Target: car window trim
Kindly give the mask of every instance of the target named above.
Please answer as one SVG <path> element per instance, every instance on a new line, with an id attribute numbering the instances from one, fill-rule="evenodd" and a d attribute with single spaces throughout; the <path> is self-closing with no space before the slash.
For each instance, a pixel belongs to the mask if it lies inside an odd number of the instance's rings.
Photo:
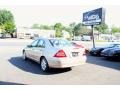
<path id="1" fill-rule="evenodd" d="M 51 40 L 53 39 L 50 40 L 49 38 L 49 41 L 51 45 L 51 46 L 55 47 L 54 46 Z"/>

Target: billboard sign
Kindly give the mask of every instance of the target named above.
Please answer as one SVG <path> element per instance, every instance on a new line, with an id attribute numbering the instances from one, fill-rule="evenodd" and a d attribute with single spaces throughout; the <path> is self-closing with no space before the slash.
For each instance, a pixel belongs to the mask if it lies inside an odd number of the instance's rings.
<path id="1" fill-rule="evenodd" d="M 94 25 L 100 24 L 105 22 L 105 9 L 103 8 L 99 8 L 88 12 L 83 13 L 83 25 L 89 25 L 87 26 Z"/>

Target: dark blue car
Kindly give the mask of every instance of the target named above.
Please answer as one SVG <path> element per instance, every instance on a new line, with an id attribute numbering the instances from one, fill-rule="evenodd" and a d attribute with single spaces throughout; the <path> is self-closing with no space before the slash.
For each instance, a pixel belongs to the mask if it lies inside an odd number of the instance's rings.
<path id="1" fill-rule="evenodd" d="M 106 49 L 108 49 L 116 47 L 118 45 L 120 45 L 120 43 L 111 43 L 113 44 L 109 44 L 105 46 L 93 48 L 90 50 L 90 54 L 93 55 L 97 56 L 101 56 L 101 52 Z"/>
<path id="2" fill-rule="evenodd" d="M 120 61 L 120 45 L 118 45 L 115 47 L 106 49 L 101 52 L 101 56 L 109 58 L 113 58 L 111 59 L 115 58 L 113 59 L 119 59 Z"/>

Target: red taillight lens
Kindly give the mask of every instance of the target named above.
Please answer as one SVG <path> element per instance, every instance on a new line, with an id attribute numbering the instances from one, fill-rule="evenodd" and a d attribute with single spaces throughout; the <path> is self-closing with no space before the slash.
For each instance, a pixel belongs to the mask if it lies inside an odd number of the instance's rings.
<path id="1" fill-rule="evenodd" d="M 53 56 L 59 58 L 66 57 L 66 55 L 64 51 L 62 50 L 60 50 Z"/>
<path id="2" fill-rule="evenodd" d="M 87 55 L 89 52 L 89 50 L 85 49 L 84 53 L 83 54 L 83 55 Z"/>

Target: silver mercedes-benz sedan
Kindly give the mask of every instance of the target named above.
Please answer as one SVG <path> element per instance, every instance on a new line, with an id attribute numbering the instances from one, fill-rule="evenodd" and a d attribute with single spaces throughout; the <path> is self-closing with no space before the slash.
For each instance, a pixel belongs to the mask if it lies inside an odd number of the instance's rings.
<path id="1" fill-rule="evenodd" d="M 23 59 L 26 60 L 29 58 L 29 59 L 33 60 L 38 63 L 39 63 L 42 71 L 46 71 L 50 69 L 48 68 L 67 68 L 83 64 L 86 62 L 86 57 L 85 48 L 78 47 L 74 46 L 71 42 L 65 39 L 56 39 L 52 38 L 54 39 L 42 38 L 38 38 L 29 45 L 26 45 L 28 46 L 24 48 L 22 54 L 23 52 Z"/>

